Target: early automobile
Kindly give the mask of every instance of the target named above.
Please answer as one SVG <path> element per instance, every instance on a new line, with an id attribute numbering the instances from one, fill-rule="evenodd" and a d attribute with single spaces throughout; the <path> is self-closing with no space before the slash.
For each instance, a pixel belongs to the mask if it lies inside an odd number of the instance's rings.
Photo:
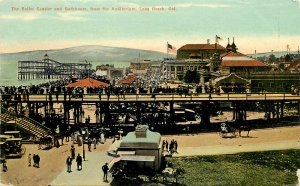
<path id="1" fill-rule="evenodd" d="M 25 154 L 26 149 L 24 148 L 26 147 L 22 146 L 22 138 L 8 138 L 10 139 L 6 139 L 6 140 L 1 146 L 2 149 L 5 156 L 6 157 L 20 157 Z"/>

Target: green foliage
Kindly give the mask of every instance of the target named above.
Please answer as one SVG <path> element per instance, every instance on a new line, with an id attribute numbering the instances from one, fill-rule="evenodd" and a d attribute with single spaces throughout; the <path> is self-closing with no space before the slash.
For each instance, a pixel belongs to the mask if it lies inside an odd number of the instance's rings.
<path id="1" fill-rule="evenodd" d="M 288 54 L 284 56 L 285 61 L 288 62 L 292 61 L 292 57 Z"/>
<path id="2" fill-rule="evenodd" d="M 184 78 L 185 83 L 194 83 L 198 84 L 200 80 L 200 75 L 195 68 L 193 71 L 188 70 L 185 75 Z"/>
<path id="3" fill-rule="evenodd" d="M 268 59 L 269 63 L 272 63 L 276 61 L 276 58 L 274 54 L 271 54 Z"/>
<path id="4" fill-rule="evenodd" d="M 278 66 L 278 67 L 280 70 L 284 70 L 285 69 L 284 64 L 285 63 L 280 63 Z"/>
<path id="5" fill-rule="evenodd" d="M 231 155 L 207 156 L 182 157 L 176 158 L 168 158 L 167 161 L 172 163 L 175 168 L 181 167 L 185 169 L 185 173 L 183 178 L 179 179 L 179 183 L 182 185 L 196 186 L 201 185 L 264 185 L 268 186 L 271 185 L 292 185 L 297 183 L 296 169 L 300 167 L 300 160 L 299 158 L 300 150 L 285 150 L 283 151 L 277 151 L 257 152 L 243 153 Z"/>

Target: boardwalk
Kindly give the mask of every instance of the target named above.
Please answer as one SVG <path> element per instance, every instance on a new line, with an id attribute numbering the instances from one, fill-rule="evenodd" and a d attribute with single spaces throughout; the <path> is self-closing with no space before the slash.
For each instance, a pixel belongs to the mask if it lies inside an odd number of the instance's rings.
<path id="1" fill-rule="evenodd" d="M 29 99 L 23 99 L 20 101 L 39 102 L 50 101 L 57 102 L 71 101 L 80 102 L 97 102 L 101 101 L 105 102 L 109 101 L 110 102 L 141 102 L 164 101 L 187 102 L 215 101 L 264 101 L 268 100 L 275 101 L 300 101 L 300 96 L 296 95 L 280 93 L 253 94 L 239 93 L 234 94 L 232 93 L 228 94 L 208 94 L 190 95 L 166 94 L 128 94 L 123 96 L 119 95 L 101 95 L 101 100 L 98 94 L 86 94 L 81 97 L 77 98 L 67 96 L 61 95 L 58 96 L 57 100 L 54 94 L 50 100 L 49 99 L 49 95 L 45 94 L 41 95 L 29 95 Z"/>

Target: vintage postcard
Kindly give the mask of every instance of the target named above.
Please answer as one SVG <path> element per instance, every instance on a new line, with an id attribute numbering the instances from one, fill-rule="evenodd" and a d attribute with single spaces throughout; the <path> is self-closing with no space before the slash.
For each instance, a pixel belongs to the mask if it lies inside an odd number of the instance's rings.
<path id="1" fill-rule="evenodd" d="M 72 186 L 115 185 L 183 185 L 187 186 L 210 185 L 299 185 L 300 171 L 300 48 L 300 0 L 0 0 L 0 140 L 1 164 L 0 185 L 54 185 Z"/>

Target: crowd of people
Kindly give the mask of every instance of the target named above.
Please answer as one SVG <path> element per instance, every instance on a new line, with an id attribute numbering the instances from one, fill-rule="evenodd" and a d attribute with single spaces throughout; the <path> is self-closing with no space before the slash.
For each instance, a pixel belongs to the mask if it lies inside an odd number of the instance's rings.
<path id="1" fill-rule="evenodd" d="M 70 97 L 80 97 L 85 94 L 97 94 L 102 95 L 106 94 L 107 96 L 112 95 L 124 96 L 126 94 L 155 94 L 159 93 L 166 94 L 173 94 L 186 95 L 190 93 L 191 91 L 189 86 L 182 86 L 174 87 L 158 85 L 153 86 L 144 82 L 142 83 L 131 85 L 118 84 L 110 85 L 106 87 L 87 87 L 83 88 L 79 87 L 67 87 L 68 83 L 72 83 L 73 79 L 68 78 L 64 78 L 64 79 L 56 81 L 52 81 L 36 85 L 22 86 L 0 86 L 0 94 L 5 95 L 13 95 L 13 98 L 17 100 L 20 99 L 26 99 L 29 94 L 48 94 L 50 100 L 54 94 L 58 99 L 58 95 L 63 94 Z M 201 86 L 197 86 L 194 93 L 202 93 L 203 88 L 202 90 Z M 205 90 L 206 92 L 210 90 L 209 88 L 205 86 Z"/>
<path id="2" fill-rule="evenodd" d="M 32 159 L 33 159 L 33 165 L 32 166 L 38 168 L 40 168 L 40 156 L 37 154 L 33 154 L 32 158 L 31 156 L 31 153 L 29 153 L 28 158 L 28 166 L 31 166 Z"/>
<path id="3" fill-rule="evenodd" d="M 168 153 L 172 155 L 174 153 L 178 153 L 177 148 L 178 150 L 178 144 L 176 140 L 172 139 L 170 142 L 170 144 L 167 140 L 163 140 L 162 145 L 162 147 L 163 151 L 167 151 Z"/>

